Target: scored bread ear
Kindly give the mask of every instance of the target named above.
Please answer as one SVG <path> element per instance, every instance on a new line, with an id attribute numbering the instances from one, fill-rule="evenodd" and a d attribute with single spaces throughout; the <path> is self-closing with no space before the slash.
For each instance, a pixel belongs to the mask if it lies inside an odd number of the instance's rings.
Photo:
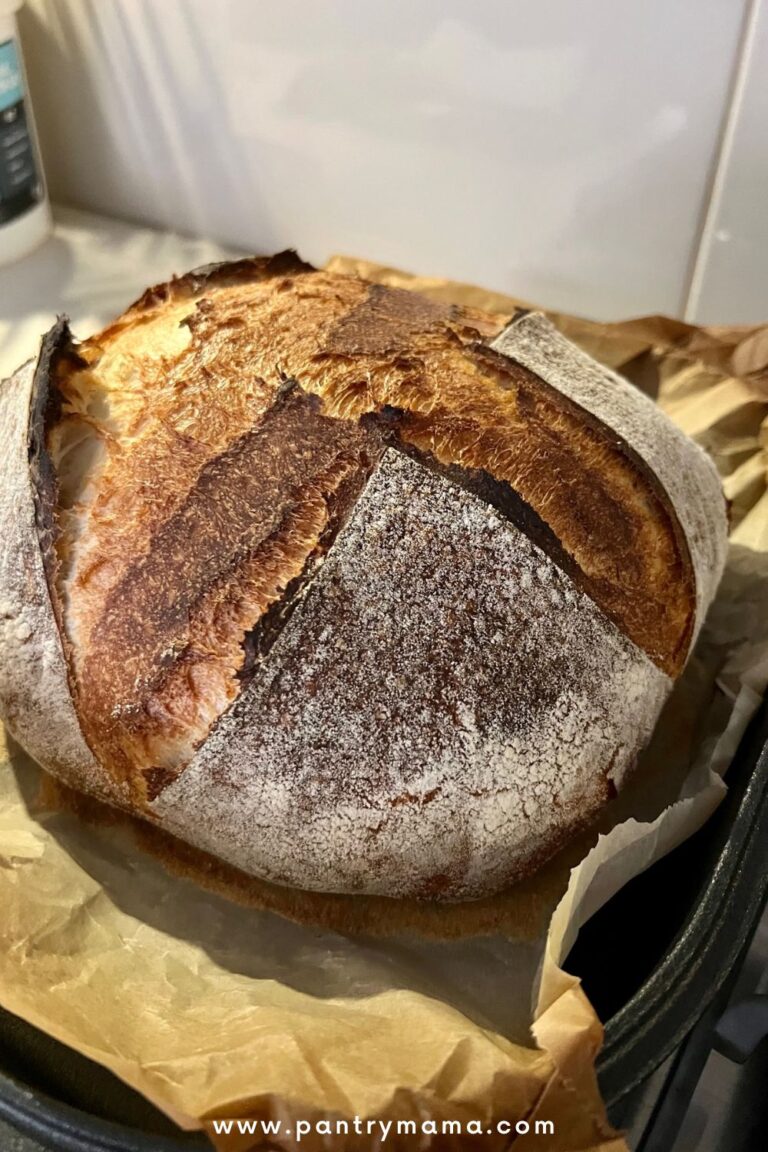
<path id="1" fill-rule="evenodd" d="M 725 498 L 718 473 L 710 457 L 667 418 L 656 403 L 616 373 L 597 362 L 559 332 L 545 315 L 532 312 L 515 317 L 490 345 L 496 351 L 533 372 L 615 432 L 630 450 L 643 459 L 668 495 L 686 539 L 695 576 L 696 612 L 688 652 L 693 646 L 722 575 L 727 553 L 724 512 Z"/>
<path id="2" fill-rule="evenodd" d="M 39 360 L 29 362 L 0 385 L 0 522 L 4 526 L 0 538 L 0 709 L 11 735 L 43 766 L 70 786 L 122 807 L 128 801 L 120 785 L 97 763 L 82 734 L 71 691 L 62 635 L 50 591 L 43 553 L 54 564 L 52 524 L 44 522 L 54 509 L 44 507 L 45 482 L 37 483 L 46 467 L 41 457 L 42 430 L 47 406 L 50 358 L 65 328 L 61 321 L 43 339 Z"/>

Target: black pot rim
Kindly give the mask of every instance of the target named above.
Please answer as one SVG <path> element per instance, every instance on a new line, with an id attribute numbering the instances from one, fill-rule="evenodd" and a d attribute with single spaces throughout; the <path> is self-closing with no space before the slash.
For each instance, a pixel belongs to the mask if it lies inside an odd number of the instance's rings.
<path id="1" fill-rule="evenodd" d="M 0 1117 L 26 1135 L 57 1152 L 189 1152 L 192 1147 L 209 1147 L 209 1143 L 201 1144 L 187 1139 L 164 1136 L 142 1131 L 86 1113 L 55 1099 L 36 1089 L 31 1089 L 0 1072 Z"/>

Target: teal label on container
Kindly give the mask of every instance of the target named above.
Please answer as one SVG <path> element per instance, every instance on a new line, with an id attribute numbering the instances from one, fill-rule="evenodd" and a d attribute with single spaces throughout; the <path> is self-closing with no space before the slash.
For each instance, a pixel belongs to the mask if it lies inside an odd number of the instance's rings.
<path id="1" fill-rule="evenodd" d="M 14 41 L 10 40 L 0 44 L 0 112 L 17 103 L 23 99 L 22 77 L 20 63 L 17 55 Z"/>
<path id="2" fill-rule="evenodd" d="M 34 150 L 27 119 L 20 63 L 13 40 L 0 43 L 0 225 L 13 220 L 39 203 L 44 193 L 37 167 Z"/>

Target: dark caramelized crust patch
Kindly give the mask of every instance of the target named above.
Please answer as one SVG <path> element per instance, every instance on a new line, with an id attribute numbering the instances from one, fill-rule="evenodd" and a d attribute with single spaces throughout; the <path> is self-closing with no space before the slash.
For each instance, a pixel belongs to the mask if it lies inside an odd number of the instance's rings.
<path id="1" fill-rule="evenodd" d="M 151 312 L 170 300 L 177 300 L 181 297 L 195 298 L 202 296 L 207 289 L 229 287 L 239 284 L 250 284 L 255 281 L 281 277 L 290 277 L 315 271 L 314 267 L 301 259 L 294 250 L 286 250 L 272 256 L 264 257 L 248 257 L 237 261 L 217 262 L 197 268 L 166 283 L 150 287 L 127 310 L 126 315 L 134 315 L 143 311 Z M 118 319 L 113 327 L 104 331 L 102 337 L 120 325 L 122 320 Z"/>
<path id="2" fill-rule="evenodd" d="M 74 347 L 67 317 L 61 315 L 55 324 L 43 338 L 33 381 L 28 428 L 28 452 L 37 534 L 52 606 L 66 655 L 71 657 L 62 603 L 58 594 L 60 574 L 57 547 L 60 530 L 59 517 L 60 484 L 55 461 L 52 457 L 47 439 L 48 430 L 61 421 L 64 399 L 58 387 L 57 378 L 60 371 L 80 369 L 82 364 Z M 71 689 L 75 687 L 72 662 L 68 659 Z"/>
<path id="3" fill-rule="evenodd" d="M 403 289 L 387 288 L 380 285 L 371 285 L 365 298 L 335 325 L 325 345 L 327 352 L 344 356 L 402 354 L 411 338 L 444 324 L 452 318 L 455 310 Z"/>

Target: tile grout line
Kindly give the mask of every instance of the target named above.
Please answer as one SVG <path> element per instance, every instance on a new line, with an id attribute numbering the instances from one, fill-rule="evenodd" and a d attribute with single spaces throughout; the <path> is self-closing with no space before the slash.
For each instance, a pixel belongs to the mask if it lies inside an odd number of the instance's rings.
<path id="1" fill-rule="evenodd" d="M 703 207 L 692 250 L 690 265 L 683 293 L 682 317 L 686 322 L 696 323 L 695 313 L 699 304 L 717 215 L 722 199 L 722 195 L 751 62 L 762 0 L 747 0 L 737 47 L 735 63 L 725 102 L 725 109 L 705 190 Z"/>

